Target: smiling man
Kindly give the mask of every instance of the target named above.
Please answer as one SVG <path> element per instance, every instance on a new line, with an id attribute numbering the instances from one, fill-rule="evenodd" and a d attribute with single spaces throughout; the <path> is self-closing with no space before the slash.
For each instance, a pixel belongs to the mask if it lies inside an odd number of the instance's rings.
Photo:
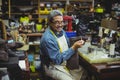
<path id="1" fill-rule="evenodd" d="M 75 77 L 75 76 L 71 74 L 69 70 L 67 70 L 66 63 L 66 62 L 73 54 L 77 54 L 75 53 L 78 48 L 82 47 L 82 46 L 84 42 L 83 40 L 76 41 L 71 47 L 70 44 L 69 40 L 66 35 L 65 31 L 63 29 L 64 24 L 63 19 L 63 15 L 60 11 L 56 10 L 52 10 L 48 16 L 48 25 L 49 25 L 45 32 L 44 33 L 40 41 L 40 53 L 42 57 L 41 59 L 43 64 L 44 64 L 45 71 L 48 76 L 50 76 L 56 80 L 80 80 L 82 77 L 83 72 L 84 72 L 82 68 L 81 68 L 78 70 L 76 70 L 80 72 L 77 72 L 79 77 L 79 79 L 75 79 L 78 77 Z"/>

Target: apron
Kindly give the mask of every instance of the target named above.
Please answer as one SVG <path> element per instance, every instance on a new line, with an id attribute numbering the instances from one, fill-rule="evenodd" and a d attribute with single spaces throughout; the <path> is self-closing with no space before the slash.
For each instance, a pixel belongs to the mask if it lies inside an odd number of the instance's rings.
<path id="1" fill-rule="evenodd" d="M 57 40 L 59 44 L 61 51 L 62 52 L 66 51 L 68 48 L 67 40 L 66 39 L 64 35 L 59 38 L 57 38 Z"/>
<path id="2" fill-rule="evenodd" d="M 68 46 L 67 39 L 66 41 L 65 35 L 63 35 L 60 37 L 58 39 L 52 30 L 50 30 L 53 35 L 56 39 L 61 53 L 65 51 L 69 48 Z M 60 65 L 52 65 L 53 67 L 62 72 L 63 72 L 72 77 L 70 73 L 69 72 L 69 71 L 66 66 L 66 61 L 65 61 Z"/>
<path id="3" fill-rule="evenodd" d="M 58 38 L 57 39 L 57 40 L 60 50 L 61 53 L 67 50 L 68 48 L 67 40 L 66 39 L 64 35 Z M 66 66 L 66 61 L 62 61 L 64 62 L 60 65 L 54 65 L 54 67 L 61 71 L 62 71 L 69 75 L 69 71 Z"/>

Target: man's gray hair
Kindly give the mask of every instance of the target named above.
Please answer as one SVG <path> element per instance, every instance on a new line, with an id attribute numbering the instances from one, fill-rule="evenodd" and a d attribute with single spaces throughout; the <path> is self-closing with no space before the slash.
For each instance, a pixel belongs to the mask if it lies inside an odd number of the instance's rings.
<path id="1" fill-rule="evenodd" d="M 53 21 L 53 17 L 58 16 L 63 16 L 63 14 L 58 10 L 52 10 L 48 16 L 48 22 L 52 22 Z"/>

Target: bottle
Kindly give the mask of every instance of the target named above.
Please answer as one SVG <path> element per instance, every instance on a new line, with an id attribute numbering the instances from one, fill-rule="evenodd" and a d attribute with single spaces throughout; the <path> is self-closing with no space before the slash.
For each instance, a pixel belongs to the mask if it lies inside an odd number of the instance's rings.
<path id="1" fill-rule="evenodd" d="M 115 43 L 111 43 L 110 45 L 109 52 L 109 56 L 111 57 L 115 57 Z"/>
<path id="2" fill-rule="evenodd" d="M 117 37 L 116 33 L 113 33 L 112 36 L 112 38 L 110 42 L 109 53 L 109 57 L 115 57 L 115 43 L 117 42 L 117 38 L 115 37 Z"/>

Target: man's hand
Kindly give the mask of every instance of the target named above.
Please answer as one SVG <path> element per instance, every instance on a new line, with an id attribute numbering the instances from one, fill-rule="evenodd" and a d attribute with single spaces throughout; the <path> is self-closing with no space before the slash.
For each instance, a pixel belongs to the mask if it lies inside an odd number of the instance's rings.
<path id="1" fill-rule="evenodd" d="M 83 40 L 78 40 L 80 41 L 76 41 L 73 45 L 72 47 L 75 51 L 76 50 L 81 47 L 82 47 L 82 45 L 86 42 Z"/>

